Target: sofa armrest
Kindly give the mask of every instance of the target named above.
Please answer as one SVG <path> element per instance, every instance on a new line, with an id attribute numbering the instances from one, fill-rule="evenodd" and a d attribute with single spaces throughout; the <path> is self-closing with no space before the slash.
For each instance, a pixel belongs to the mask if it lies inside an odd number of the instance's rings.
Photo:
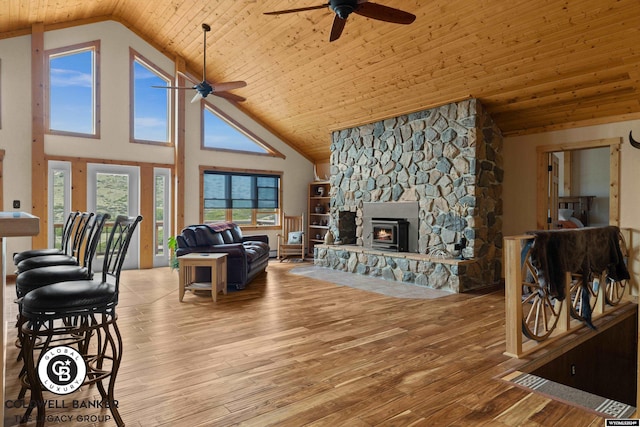
<path id="1" fill-rule="evenodd" d="M 262 234 L 258 235 L 251 235 L 243 236 L 243 242 L 254 241 L 260 241 L 269 244 L 269 239 L 268 235 Z"/>

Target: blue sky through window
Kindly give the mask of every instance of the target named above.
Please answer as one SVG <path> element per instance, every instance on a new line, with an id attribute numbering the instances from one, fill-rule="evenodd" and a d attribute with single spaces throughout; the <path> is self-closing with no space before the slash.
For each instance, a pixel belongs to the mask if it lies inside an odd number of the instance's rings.
<path id="1" fill-rule="evenodd" d="M 167 86 L 169 82 L 142 64 L 136 59 L 133 66 L 134 78 L 134 139 L 139 140 L 163 142 L 170 142 L 169 110 L 170 92 L 169 90 L 155 88 L 151 86 Z"/>
<path id="2" fill-rule="evenodd" d="M 95 112 L 96 108 L 95 89 L 95 51 L 91 48 L 50 55 L 49 60 L 49 125 L 51 130 L 85 134 L 96 134 Z M 170 85 L 171 81 L 135 57 L 132 64 L 133 82 L 133 138 L 137 140 L 166 143 L 171 141 L 170 110 L 171 91 L 152 87 Z M 253 153 L 266 154 L 270 152 L 249 136 L 221 117 L 207 105 L 203 113 L 204 126 L 203 145 L 206 148 L 235 150 Z"/>
<path id="3" fill-rule="evenodd" d="M 204 126 L 203 144 L 205 148 L 209 148 L 226 149 L 259 153 L 265 153 L 269 152 L 246 135 L 215 114 L 210 108 L 204 108 L 203 118 L 204 122 Z"/>
<path id="4" fill-rule="evenodd" d="M 50 56 L 49 63 L 49 126 L 51 130 L 88 134 L 94 134 L 94 113 L 95 109 L 94 92 L 94 53 L 92 49 L 72 53 Z"/>

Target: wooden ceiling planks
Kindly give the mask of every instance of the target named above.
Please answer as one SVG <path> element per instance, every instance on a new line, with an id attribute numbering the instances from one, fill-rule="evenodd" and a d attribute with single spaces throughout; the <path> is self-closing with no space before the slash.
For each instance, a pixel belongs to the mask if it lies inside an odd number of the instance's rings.
<path id="1" fill-rule="evenodd" d="M 202 71 L 202 22 L 208 23 L 213 28 L 207 36 L 207 79 L 213 82 L 245 79 L 249 85 L 235 92 L 249 99 L 238 106 L 264 124 L 312 160 L 323 161 L 329 157 L 330 132 L 475 96 L 482 102 L 505 134 L 517 134 L 640 117 L 640 3 L 636 0 L 583 0 L 579 2 L 480 0 L 472 3 L 465 0 L 379 0 L 375 2 L 413 12 L 418 18 L 409 26 L 395 25 L 352 14 L 339 41 L 327 42 L 334 14 L 327 9 L 267 17 L 264 12 L 318 4 L 309 0 L 266 0 L 262 1 L 198 0 L 183 2 L 172 0 L 104 0 L 87 2 L 82 0 L 7 0 L 0 10 L 0 39 L 30 32 L 31 24 L 44 21 L 46 29 L 112 16 L 171 57 L 183 57 L 188 70 L 200 79 Z"/>

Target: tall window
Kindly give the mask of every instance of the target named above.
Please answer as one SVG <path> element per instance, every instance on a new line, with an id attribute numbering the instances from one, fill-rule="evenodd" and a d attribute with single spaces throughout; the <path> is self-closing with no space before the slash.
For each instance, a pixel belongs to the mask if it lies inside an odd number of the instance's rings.
<path id="1" fill-rule="evenodd" d="M 206 102 L 202 110 L 203 114 L 202 119 L 203 124 L 202 139 L 202 148 L 209 149 L 236 151 L 268 155 L 282 157 L 284 156 L 260 138 L 217 108 Z"/>
<path id="2" fill-rule="evenodd" d="M 132 102 L 131 115 L 131 141 L 136 142 L 170 145 L 173 140 L 172 116 L 173 100 L 173 90 L 165 89 L 161 87 L 171 86 L 172 77 L 163 71 L 132 49 L 130 49 L 131 65 L 131 98 Z"/>
<path id="3" fill-rule="evenodd" d="M 202 175 L 203 202 L 202 207 L 202 218 L 204 223 L 223 221 L 231 221 L 241 225 L 254 226 L 277 226 L 279 222 L 280 184 L 280 174 L 268 173 L 239 172 L 203 170 Z"/>
<path id="4" fill-rule="evenodd" d="M 99 62 L 99 41 L 87 43 L 46 51 L 46 69 L 47 75 L 45 95 L 47 99 L 45 103 L 46 126 L 48 133 L 75 134 L 92 137 L 99 137 L 99 94 L 98 88 Z"/>

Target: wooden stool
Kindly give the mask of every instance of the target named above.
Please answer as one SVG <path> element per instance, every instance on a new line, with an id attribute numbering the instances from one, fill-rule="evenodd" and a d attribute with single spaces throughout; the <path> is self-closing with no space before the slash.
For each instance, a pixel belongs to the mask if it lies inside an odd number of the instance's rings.
<path id="1" fill-rule="evenodd" d="M 186 290 L 190 290 L 194 291 L 201 290 L 211 290 L 212 300 L 217 302 L 217 294 L 222 290 L 223 294 L 227 295 L 227 253 L 192 253 L 178 257 L 179 265 L 179 301 L 182 302 Z M 200 266 L 211 267 L 211 283 L 204 283 L 194 282 L 195 274 L 195 268 Z"/>

